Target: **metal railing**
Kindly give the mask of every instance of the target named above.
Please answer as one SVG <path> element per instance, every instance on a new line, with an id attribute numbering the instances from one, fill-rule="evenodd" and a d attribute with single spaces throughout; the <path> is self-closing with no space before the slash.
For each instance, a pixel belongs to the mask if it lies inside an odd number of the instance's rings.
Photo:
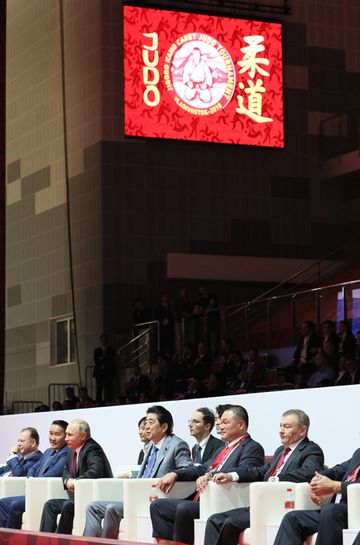
<path id="1" fill-rule="evenodd" d="M 48 386 L 48 403 L 51 410 L 52 405 L 54 401 L 60 401 L 62 404 L 66 397 L 66 388 L 70 387 L 74 389 L 74 392 L 76 396 L 78 395 L 79 385 L 78 383 L 50 383 Z"/>
<path id="2" fill-rule="evenodd" d="M 33 412 L 37 407 L 42 406 L 44 405 L 43 401 L 29 400 L 30 401 L 19 400 L 17 401 L 13 401 L 11 405 L 11 410 L 12 414 L 19 414 Z"/>

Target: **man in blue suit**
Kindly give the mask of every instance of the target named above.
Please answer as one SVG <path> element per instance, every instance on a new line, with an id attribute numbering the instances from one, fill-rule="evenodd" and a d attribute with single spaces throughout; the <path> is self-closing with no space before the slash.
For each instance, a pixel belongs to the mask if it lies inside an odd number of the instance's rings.
<path id="1" fill-rule="evenodd" d="M 65 435 L 67 422 L 60 420 L 54 420 L 50 426 L 49 435 L 50 448 L 45 451 L 41 459 L 32 466 L 26 475 L 29 477 L 61 477 L 65 465 L 67 454 L 67 446 L 65 440 Z M 0 501 L 0 527 L 5 527 L 10 528 L 21 529 L 22 517 L 25 507 L 25 496 L 16 496 L 12 497 L 4 498 Z"/>
<path id="2" fill-rule="evenodd" d="M 150 511 L 153 527 L 153 535 L 159 543 L 173 543 L 194 544 L 194 520 L 199 517 L 199 506 L 198 497 L 205 489 L 209 480 L 212 480 L 214 476 L 228 472 L 235 471 L 241 468 L 247 469 L 262 464 L 264 460 L 264 451 L 261 445 L 252 439 L 248 432 L 248 412 L 241 406 L 235 405 L 230 407 L 222 414 L 220 429 L 222 439 L 226 444 L 219 448 L 205 464 L 172 471 L 159 480 L 157 486 L 165 493 L 169 492 L 176 481 L 191 481 L 196 480 L 198 492 L 194 498 L 182 499 L 158 499 L 150 504 Z"/>
<path id="3" fill-rule="evenodd" d="M 39 435 L 36 429 L 28 426 L 20 431 L 16 446 L 10 449 L 10 455 L 4 464 L 0 468 L 0 477 L 17 476 L 26 476 L 31 467 L 42 457 L 42 453 L 38 450 L 39 444 Z"/>

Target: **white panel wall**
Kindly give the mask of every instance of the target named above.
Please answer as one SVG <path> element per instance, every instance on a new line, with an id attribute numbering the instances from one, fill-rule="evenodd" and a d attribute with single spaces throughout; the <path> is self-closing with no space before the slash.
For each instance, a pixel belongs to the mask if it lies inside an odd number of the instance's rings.
<path id="1" fill-rule="evenodd" d="M 327 465 L 332 465 L 348 459 L 359 445 L 359 428 L 356 415 L 360 414 L 360 385 L 355 386 L 333 387 L 318 389 L 298 390 L 192 400 L 167 402 L 162 404 L 172 412 L 175 424 L 174 431 L 177 435 L 188 441 L 191 447 L 194 442 L 188 432 L 187 420 L 195 409 L 202 406 L 213 408 L 220 403 L 228 403 L 241 404 L 248 410 L 250 419 L 250 432 L 253 438 L 261 443 L 264 447 L 266 454 L 271 454 L 279 444 L 278 433 L 279 422 L 282 412 L 291 408 L 299 408 L 308 413 L 311 421 L 310 438 L 318 443 L 323 448 Z M 41 439 L 41 449 L 45 450 L 48 446 L 47 433 L 52 419 L 61 418 L 66 420 L 81 417 L 90 423 L 93 438 L 102 445 L 114 469 L 117 465 L 135 463 L 140 447 L 137 431 L 137 422 L 145 413 L 150 404 L 143 405 L 139 404 L 104 408 L 4 416 L 0 417 L 1 440 L 0 451 L 0 464 L 7 458 L 9 448 L 16 443 L 18 431 L 25 426 L 33 426 L 38 429 Z"/>

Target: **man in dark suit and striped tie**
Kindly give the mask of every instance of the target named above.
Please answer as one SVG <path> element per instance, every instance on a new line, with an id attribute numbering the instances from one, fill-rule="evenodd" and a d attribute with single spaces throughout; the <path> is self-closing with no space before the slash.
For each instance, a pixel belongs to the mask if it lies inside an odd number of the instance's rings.
<path id="1" fill-rule="evenodd" d="M 309 482 L 316 472 L 323 468 L 324 457 L 321 448 L 315 443 L 308 439 L 308 431 L 310 423 L 309 418 L 302 410 L 292 409 L 283 413 L 280 423 L 280 438 L 282 445 L 275 452 L 270 462 L 262 466 L 248 469 L 240 468 L 233 472 L 223 472 L 214 476 L 214 481 L 220 484 L 235 481 L 241 482 L 272 481 Z M 204 542 L 208 545 L 238 545 L 240 533 L 250 526 L 250 511 L 248 507 L 244 507 L 213 515 L 207 520 Z M 295 545 L 291 541 L 286 545 Z"/>

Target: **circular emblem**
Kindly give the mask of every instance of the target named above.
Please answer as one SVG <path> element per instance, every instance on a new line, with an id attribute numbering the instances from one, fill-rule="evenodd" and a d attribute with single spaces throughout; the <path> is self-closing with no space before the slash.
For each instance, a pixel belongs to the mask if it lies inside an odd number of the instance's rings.
<path id="1" fill-rule="evenodd" d="M 235 89 L 236 81 L 234 64 L 228 51 L 220 42 L 211 36 L 200 33 L 192 33 L 181 36 L 170 47 L 165 57 L 164 70 L 164 78 L 167 89 L 174 99 L 178 106 L 194 115 L 210 115 L 224 108 L 232 98 Z"/>

